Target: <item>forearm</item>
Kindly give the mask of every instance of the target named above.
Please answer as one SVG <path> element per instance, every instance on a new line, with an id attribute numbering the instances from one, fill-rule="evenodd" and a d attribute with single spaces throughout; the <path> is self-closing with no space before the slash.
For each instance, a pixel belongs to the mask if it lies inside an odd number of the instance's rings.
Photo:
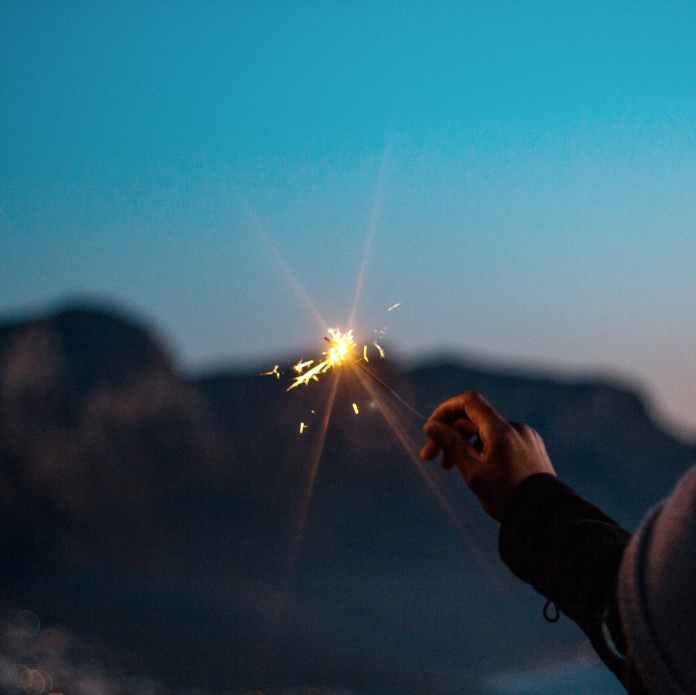
<path id="1" fill-rule="evenodd" d="M 581 627 L 601 657 L 617 676 L 624 680 L 621 658 L 613 653 L 611 642 L 615 642 L 619 652 L 623 651 L 623 641 L 616 608 L 616 578 L 622 554 L 631 536 L 603 512 L 580 497 L 552 475 L 534 475 L 520 484 L 507 505 L 500 533 L 500 552 L 502 559 L 515 575 L 532 586 Z M 607 640 L 607 626 L 612 639 Z"/>

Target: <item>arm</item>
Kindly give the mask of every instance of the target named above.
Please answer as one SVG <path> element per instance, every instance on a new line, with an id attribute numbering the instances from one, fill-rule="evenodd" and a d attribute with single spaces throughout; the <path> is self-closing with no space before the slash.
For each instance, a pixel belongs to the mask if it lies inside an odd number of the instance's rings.
<path id="1" fill-rule="evenodd" d="M 603 661 L 627 687 L 631 684 L 623 656 L 624 647 L 616 604 L 616 577 L 623 552 L 630 535 L 598 509 L 581 498 L 559 481 L 540 436 L 531 427 L 506 422 L 481 395 L 469 392 L 443 402 L 435 411 L 423 429 L 429 438 L 420 455 L 425 460 L 432 460 L 442 451 L 445 468 L 456 466 L 487 512 L 501 523 L 500 550 L 502 559 L 517 576 L 531 585 L 577 623 L 586 634 Z M 478 444 L 471 443 L 474 436 L 478 437 Z"/>
<path id="2" fill-rule="evenodd" d="M 500 530 L 499 545 L 501 558 L 514 574 L 532 586 L 580 626 L 603 661 L 624 684 L 628 685 L 624 655 L 625 647 L 618 616 L 616 600 L 616 582 L 619 565 L 630 535 L 597 508 L 578 496 L 567 486 L 554 477 L 546 474 L 535 474 L 520 483 L 508 503 Z"/>

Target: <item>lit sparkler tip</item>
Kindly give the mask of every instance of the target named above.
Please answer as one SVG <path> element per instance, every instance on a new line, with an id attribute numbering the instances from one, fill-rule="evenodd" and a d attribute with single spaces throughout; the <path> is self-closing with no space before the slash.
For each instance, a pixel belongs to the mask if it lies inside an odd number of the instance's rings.
<path id="1" fill-rule="evenodd" d="M 343 332 L 338 328 L 328 328 L 328 335 L 324 338 L 329 344 L 328 350 L 323 353 L 324 359 L 316 363 L 312 360 L 304 362 L 300 360 L 294 368 L 297 375 L 287 390 L 289 391 L 303 384 L 307 385 L 311 381 L 319 381 L 319 374 L 323 374 L 331 369 L 341 365 L 352 358 L 356 346 L 352 329 Z"/>
<path id="2" fill-rule="evenodd" d="M 359 415 L 359 408 L 357 403 L 353 401 L 352 406 L 353 410 L 355 414 L 355 415 Z"/>
<path id="3" fill-rule="evenodd" d="M 308 430 L 308 427 L 304 421 L 301 421 L 299 424 L 299 434 L 302 435 L 307 428 Z"/>

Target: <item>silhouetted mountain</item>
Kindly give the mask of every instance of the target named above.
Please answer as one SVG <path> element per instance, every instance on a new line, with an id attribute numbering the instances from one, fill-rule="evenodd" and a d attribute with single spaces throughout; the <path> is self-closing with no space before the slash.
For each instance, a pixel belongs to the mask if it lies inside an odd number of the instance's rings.
<path id="1" fill-rule="evenodd" d="M 370 378 L 371 396 L 349 370 L 343 370 L 303 532 L 297 530 L 331 388 L 331 378 L 289 393 L 273 378 L 228 370 L 194 378 L 182 376 L 151 331 L 128 317 L 97 308 L 74 308 L 34 319 L 0 324 L 0 518 L 6 542 L 3 557 L 4 609 L 31 608 L 49 625 L 101 642 L 103 667 L 151 675 L 177 691 L 194 684 L 215 692 L 261 688 L 280 693 L 303 685 L 329 688 L 323 693 L 479 693 L 478 679 L 489 672 L 575 655 L 580 636 L 568 620 L 551 627 L 541 619 L 542 599 L 508 575 L 497 557 L 497 526 L 484 515 L 459 478 L 432 466 L 427 469 L 458 518 L 455 525 L 379 413 L 386 406 L 404 441 L 420 439 L 416 418 Z M 696 459 L 696 452 L 658 428 L 636 393 L 605 381 L 558 380 L 530 373 L 487 369 L 459 361 L 425 364 L 405 372 L 377 359 L 368 366 L 425 413 L 444 398 L 464 389 L 482 390 L 508 418 L 530 422 L 543 434 L 560 476 L 631 528 Z M 19 653 L 15 643 L 0 654 L 7 664 Z M 73 681 L 83 670 L 74 666 L 59 677 Z M 310 427 L 301 437 L 296 430 L 301 419 Z M 110 684 L 135 692 L 122 678 Z"/>

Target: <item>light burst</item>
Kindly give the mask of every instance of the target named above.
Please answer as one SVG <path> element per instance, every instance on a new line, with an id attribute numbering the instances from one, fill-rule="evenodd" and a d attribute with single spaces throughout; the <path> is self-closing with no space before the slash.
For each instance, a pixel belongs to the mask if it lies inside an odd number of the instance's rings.
<path id="1" fill-rule="evenodd" d="M 360 360 L 369 361 L 367 343 L 362 348 L 362 357 L 359 357 L 358 345 L 355 340 L 353 329 L 343 331 L 339 328 L 329 328 L 325 339 L 328 343 L 328 349 L 322 353 L 322 359 L 317 361 L 313 360 L 304 361 L 300 359 L 293 367 L 296 375 L 286 391 L 290 391 L 302 385 L 308 385 L 313 381 L 318 381 L 320 376 L 338 367 L 355 363 Z M 384 349 L 377 346 L 381 357 L 385 357 Z"/>
<path id="2" fill-rule="evenodd" d="M 322 408 L 309 410 L 314 419 L 311 428 L 304 419 L 299 423 L 298 430 L 300 436 L 310 428 L 309 446 L 305 484 L 299 505 L 291 554 L 290 568 L 295 566 L 322 455 L 343 369 L 349 367 L 369 396 L 369 407 L 381 411 L 385 421 L 426 484 L 426 488 L 447 514 L 454 526 L 466 535 L 466 531 L 454 512 L 430 471 L 419 464 L 415 446 L 398 414 L 379 394 L 376 384 L 419 420 L 423 421 L 427 418 L 366 365 L 373 355 L 385 360 L 386 354 L 381 342 L 388 330 L 385 325 L 372 331 L 372 339 L 357 344 L 353 329 L 330 328 L 324 339 L 328 344 L 327 349 L 314 359 L 301 358 L 292 366 L 293 378 L 286 391 L 291 391 L 302 385 L 309 386 L 329 373 L 329 384 Z M 387 147 L 382 160 L 361 263 L 356 277 L 352 306 L 347 324 L 354 326 L 382 206 L 383 182 L 388 152 Z M 272 257 L 294 292 L 310 311 L 318 326 L 327 325 L 299 280 L 284 260 L 267 235 L 262 233 L 263 239 L 272 251 Z M 272 369 L 261 373 L 281 381 L 280 365 L 274 365 Z M 395 302 L 385 307 L 387 313 L 391 314 L 401 308 L 401 302 Z M 354 400 L 351 404 L 355 416 L 360 413 L 359 405 Z M 475 553 L 478 549 L 470 543 Z"/>

